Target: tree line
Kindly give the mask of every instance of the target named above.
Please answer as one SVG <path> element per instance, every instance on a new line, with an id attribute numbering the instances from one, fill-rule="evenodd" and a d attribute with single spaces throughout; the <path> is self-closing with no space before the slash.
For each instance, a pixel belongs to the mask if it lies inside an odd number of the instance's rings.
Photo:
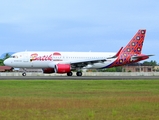
<path id="1" fill-rule="evenodd" d="M 4 57 L 5 58 L 0 59 L 0 66 L 4 66 L 4 62 L 3 64 L 4 60 L 5 60 L 10 57 L 9 53 L 6 53 Z"/>

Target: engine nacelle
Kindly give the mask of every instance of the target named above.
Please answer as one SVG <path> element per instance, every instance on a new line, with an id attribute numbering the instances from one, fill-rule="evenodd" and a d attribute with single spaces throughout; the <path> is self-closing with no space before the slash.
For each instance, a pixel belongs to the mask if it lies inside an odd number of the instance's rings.
<path id="1" fill-rule="evenodd" d="M 55 69 L 57 73 L 67 73 L 71 71 L 71 67 L 70 64 L 57 64 L 56 66 L 55 64 Z"/>
<path id="2" fill-rule="evenodd" d="M 48 73 L 46 74 L 54 73 L 55 73 L 55 72 L 54 68 L 46 68 L 42 69 L 43 71 L 43 73 Z"/>

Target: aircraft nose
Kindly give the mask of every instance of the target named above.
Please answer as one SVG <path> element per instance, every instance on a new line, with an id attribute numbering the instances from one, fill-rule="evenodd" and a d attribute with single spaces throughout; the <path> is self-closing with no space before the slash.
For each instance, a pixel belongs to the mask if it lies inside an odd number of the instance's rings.
<path id="1" fill-rule="evenodd" d="M 5 59 L 3 63 L 5 64 L 3 65 L 10 66 L 10 62 L 11 63 L 9 59 L 6 59 L 6 61 Z"/>

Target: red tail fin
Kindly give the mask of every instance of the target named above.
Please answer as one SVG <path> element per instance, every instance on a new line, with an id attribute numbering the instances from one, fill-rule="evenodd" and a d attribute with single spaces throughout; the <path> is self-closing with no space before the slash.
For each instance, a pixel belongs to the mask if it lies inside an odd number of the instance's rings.
<path id="1" fill-rule="evenodd" d="M 144 39 L 146 32 L 146 30 L 144 29 L 140 30 L 138 30 L 138 31 L 135 35 L 127 45 L 127 46 L 123 48 L 118 57 L 109 67 L 119 66 L 135 62 L 149 58 L 149 56 L 143 57 L 142 58 L 140 57 L 132 58 L 135 56 L 141 56 L 142 47 L 143 45 Z"/>
<path id="2" fill-rule="evenodd" d="M 141 54 L 143 44 L 145 35 L 146 34 L 146 30 L 138 30 L 138 31 L 135 35 L 123 50 L 122 52 L 125 53 L 140 54 Z"/>

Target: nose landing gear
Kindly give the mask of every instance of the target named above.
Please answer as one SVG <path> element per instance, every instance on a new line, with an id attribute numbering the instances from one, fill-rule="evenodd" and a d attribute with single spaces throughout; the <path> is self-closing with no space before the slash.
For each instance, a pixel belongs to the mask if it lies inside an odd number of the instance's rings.
<path id="1" fill-rule="evenodd" d="M 26 76 L 26 70 L 27 72 L 26 68 L 23 68 L 23 71 L 22 76 Z"/>
<path id="2" fill-rule="evenodd" d="M 26 72 L 24 72 L 23 71 L 22 76 L 26 76 Z"/>

